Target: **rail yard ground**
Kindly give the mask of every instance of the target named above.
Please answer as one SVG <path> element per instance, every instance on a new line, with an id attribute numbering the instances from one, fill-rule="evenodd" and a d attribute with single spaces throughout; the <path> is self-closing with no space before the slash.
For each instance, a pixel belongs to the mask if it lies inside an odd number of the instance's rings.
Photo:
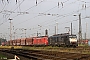
<path id="1" fill-rule="evenodd" d="M 0 46 L 0 51 L 4 52 L 8 52 L 12 54 L 19 55 L 17 56 L 22 56 L 28 58 L 30 58 L 38 60 L 48 59 L 55 60 L 71 60 L 69 59 L 74 60 L 90 60 L 90 47 L 88 46 L 79 46 L 75 48 L 69 47 L 70 48 L 64 47 L 50 47 L 52 46 L 44 47 L 37 47 L 23 46 Z M 17 53 L 19 54 L 16 54 Z M 32 57 L 29 57 L 30 56 Z"/>
<path id="2" fill-rule="evenodd" d="M 30 50 L 41 50 L 54 51 L 65 52 L 76 53 L 89 54 L 90 54 L 90 46 L 79 46 L 75 48 L 69 47 L 70 48 L 66 47 L 54 47 L 50 46 L 44 47 L 36 47 L 24 46 L 0 46 L 0 49 L 17 49 Z"/>

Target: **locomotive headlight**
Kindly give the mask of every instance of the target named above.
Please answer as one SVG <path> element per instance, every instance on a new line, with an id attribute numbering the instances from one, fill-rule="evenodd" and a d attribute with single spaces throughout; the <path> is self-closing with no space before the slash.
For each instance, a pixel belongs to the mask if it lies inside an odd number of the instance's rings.
<path id="1" fill-rule="evenodd" d="M 75 38 L 69 38 L 70 42 L 77 42 L 77 39 Z"/>

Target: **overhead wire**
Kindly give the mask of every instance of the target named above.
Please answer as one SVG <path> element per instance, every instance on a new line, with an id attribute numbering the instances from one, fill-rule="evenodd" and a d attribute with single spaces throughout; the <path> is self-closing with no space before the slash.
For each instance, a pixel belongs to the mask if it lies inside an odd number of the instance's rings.
<path id="1" fill-rule="evenodd" d="M 69 16 L 71 12 L 66 14 L 60 15 L 58 13 L 58 17 L 57 16 L 54 18 L 49 20 L 49 21 L 52 20 L 56 19 L 57 18 L 62 17 L 66 17 L 64 16 L 68 14 Z M 77 1 L 70 3 L 70 5 L 76 2 Z M 64 8 L 68 6 L 69 5 L 65 6 L 64 7 Z M 44 23 L 47 21 L 43 21 L 45 22 L 41 22 Z M 64 9 L 62 8 L 58 10 Z M 42 23 L 40 23 L 40 24 L 41 24 Z M 46 24 L 47 24 L 48 23 L 46 23 Z"/>
<path id="2" fill-rule="evenodd" d="M 24 0 L 23 0 L 16 9 L 12 10 L 14 11 L 22 4 Z M 0 26 L 4 24 L 5 23 L 1 23 Z M 12 13 L 7 17 L 8 18 Z M 29 7 L 28 11 L 30 9 Z M 40 1 L 40 3 L 41 3 L 41 2 Z M 39 4 L 39 3 L 38 2 L 38 4 Z M 26 11 L 27 11 L 27 10 L 26 9 Z M 6 20 L 6 22 L 7 22 L 7 21 Z"/>
<path id="3" fill-rule="evenodd" d="M 35 5 L 29 8 L 24 11 L 25 12 L 37 6 L 39 4 L 43 2 L 45 2 L 43 1 L 45 0 L 41 1 Z M 17 15 L 11 18 L 14 18 L 20 15 Z M 36 1 L 37 1 L 38 0 L 36 0 Z M 28 13 L 29 12 L 27 12 L 27 13 Z"/>
<path id="4" fill-rule="evenodd" d="M 52 10 L 53 8 L 50 9 L 44 12 L 46 12 Z M 36 15 L 34 18 L 37 17 Z M 55 8 L 56 7 L 58 6 L 53 7 Z M 31 19 L 32 19 L 32 18 L 31 17 Z M 25 21 L 24 20 L 24 22 L 25 22 Z M 20 23 L 19 22 L 19 24 L 20 24 Z M 16 25 L 17 25 L 17 24 L 16 23 Z"/>
<path id="5" fill-rule="evenodd" d="M 72 14 L 76 12 L 78 12 L 82 10 L 85 10 L 83 9 L 79 9 L 81 10 L 74 11 L 74 12 L 63 17 L 61 18 L 63 18 Z M 43 25 L 47 25 L 49 26 L 45 26 L 46 27 L 51 26 L 49 25 L 48 24 L 47 22 L 46 24 Z M 69 23 L 75 21 L 77 20 L 72 20 L 74 21 L 68 21 L 70 22 Z M 89 8 L 90 8 L 90 6 L 86 7 Z M 68 23 L 68 22 L 67 22 L 66 22 L 63 24 Z M 60 18 L 56 20 L 62 19 Z M 61 22 L 60 26 L 62 24 Z M 52 23 L 51 27 L 53 25 Z M 52 20 L 51 22 L 53 22 Z M 55 21 L 55 20 L 54 19 L 54 21 Z"/>
<path id="6" fill-rule="evenodd" d="M 71 15 L 75 13 L 76 12 L 78 12 L 85 9 L 79 9 L 81 10 L 73 11 L 73 12 L 69 14 L 69 13 L 65 16 L 63 16 L 59 18 L 54 20 L 54 21 L 57 20 L 58 20 Z M 86 8 L 90 8 L 90 6 L 89 6 Z M 52 20 L 51 22 L 53 22 Z M 48 23 L 47 22 L 47 24 L 48 24 Z"/>
<path id="7" fill-rule="evenodd" d="M 23 0 L 18 7 L 16 7 L 13 11 L 15 11 L 17 9 L 19 9 L 17 8 L 25 1 Z M 8 21 L 1 23 L 0 26 L 7 22 Z M 6 18 L 7 19 L 8 19 L 12 13 Z"/>
<path id="8" fill-rule="evenodd" d="M 30 8 L 26 10 L 24 11 L 26 11 L 34 7 L 35 5 Z M 40 3 L 37 4 L 39 4 L 45 0 L 41 1 Z M 64 4 L 66 2 L 65 0 Z M 56 7 L 55 5 L 54 9 Z M 67 1 L 68 1 L 69 0 L 67 0 Z M 52 9 L 53 9 L 53 8 L 52 7 Z M 48 9 L 48 11 L 49 11 L 49 10 Z M 47 11 L 46 10 L 46 12 L 47 12 Z M 18 15 L 17 14 L 17 16 L 18 16 Z M 16 17 L 16 16 L 15 15 L 15 17 Z M 34 18 L 35 18 L 35 17 L 34 16 Z"/>
<path id="9" fill-rule="evenodd" d="M 4 6 L 3 7 L 0 12 L 2 15 L 3 11 L 8 4 L 4 1 L 6 0 L 3 0 L 2 2 Z M 7 15 L 5 12 L 0 20 L 2 20 L 4 20 L 2 19 L 7 17 L 3 17 Z M 0 24 L 1 26 L 4 22 L 4 21 L 1 23 Z M 5 3 L 4 4 L 4 2 L 5 2 Z"/>
<path id="10" fill-rule="evenodd" d="M 50 9 L 46 11 L 46 12 L 53 9 L 53 8 Z M 54 8 L 57 7 L 56 5 Z M 36 15 L 34 18 L 37 17 Z M 30 9 L 29 7 L 28 11 Z M 20 23 L 19 22 L 19 24 L 20 24 Z"/>
<path id="11" fill-rule="evenodd" d="M 45 23 L 45 22 L 44 22 Z M 45 24 L 46 25 L 46 24 Z"/>
<path id="12" fill-rule="evenodd" d="M 7 22 L 8 21 L 3 21 L 5 22 L 0 23 L 0 27 L 1 26 Z M 4 6 L 2 10 L 6 9 L 5 8 L 5 6 Z M 24 0 L 20 3 L 22 4 L 22 3 Z M 8 19 L 9 16 L 11 15 L 7 16 Z M 15 11 L 17 8 L 14 10 Z M 16 4 L 15 3 L 15 5 L 16 5 Z M 8 5 L 7 4 L 7 6 L 8 6 Z M 12 13 L 11 12 L 11 14 L 12 14 Z M 2 18 L 3 18 L 3 17 L 2 16 Z M 5 28 L 5 30 L 6 30 L 6 29 Z M 2 33 L 3 33 L 3 32 L 2 31 Z M 4 33 L 5 33 L 5 32 L 4 31 Z"/>
<path id="13" fill-rule="evenodd" d="M 57 7 L 57 5 L 52 8 L 44 12 L 43 13 L 47 12 Z M 16 25 L 20 24 L 24 22 L 24 23 L 28 21 L 29 19 L 28 19 L 20 23 L 16 24 Z M 34 18 L 38 17 L 38 16 L 39 15 L 33 17 L 33 18 L 29 18 L 32 19 L 36 19 Z M 30 8 L 26 10 L 24 11 L 26 11 L 32 8 L 33 7 Z M 37 4 L 39 4 L 45 0 L 41 1 L 40 3 Z M 64 2 L 65 4 L 68 0 Z M 33 8 L 35 6 L 34 4 Z M 16 17 L 16 16 L 15 15 L 15 17 Z"/>
<path id="14" fill-rule="evenodd" d="M 33 18 L 35 18 L 34 16 Z M 52 9 L 51 8 L 51 10 L 52 10 Z"/>
<path id="15" fill-rule="evenodd" d="M 50 22 L 53 22 L 56 21 L 54 20 L 55 18 L 48 20 L 49 21 L 47 24 L 46 21 L 45 22 L 39 23 L 42 24 L 42 23 L 45 25 L 49 24 Z M 62 16 L 62 18 L 67 17 L 65 16 L 67 14 L 59 15 Z M 71 12 L 70 13 L 67 13 L 69 17 Z M 71 3 L 75 3 L 76 1 Z M 56 17 L 57 19 L 58 17 Z M 53 19 L 54 21 L 52 21 Z M 44 23 L 46 23 L 46 24 L 44 24 Z M 61 10 L 62 8 L 60 9 Z M 50 20 L 51 20 L 51 21 Z"/>
<path id="16" fill-rule="evenodd" d="M 66 16 L 64 15 L 68 16 L 71 16 L 69 15 L 75 13 L 76 12 L 74 11 L 66 14 L 60 15 L 62 18 Z M 80 9 L 80 11 L 86 9 L 85 7 L 84 9 Z M 75 11 L 77 12 L 79 12 L 79 10 Z M 88 6 L 87 8 L 89 8 Z M 57 16 L 56 18 L 58 18 Z M 49 19 L 49 21 L 50 21 L 50 20 Z M 52 22 L 52 21 L 51 20 L 51 22 Z M 68 15 L 67 15 L 67 14 L 68 14 Z"/>

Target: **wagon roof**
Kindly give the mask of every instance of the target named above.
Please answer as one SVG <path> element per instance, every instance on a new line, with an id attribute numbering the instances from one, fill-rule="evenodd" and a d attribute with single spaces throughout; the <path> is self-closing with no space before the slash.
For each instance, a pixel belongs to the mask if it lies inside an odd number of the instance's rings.
<path id="1" fill-rule="evenodd" d="M 21 40 L 25 40 L 27 38 L 21 38 Z"/>
<path id="2" fill-rule="evenodd" d="M 17 39 L 15 40 L 19 40 L 21 39 Z"/>
<path id="3" fill-rule="evenodd" d="M 30 38 L 25 38 L 28 39 L 32 39 L 32 37 Z"/>
<path id="4" fill-rule="evenodd" d="M 38 38 L 47 37 L 49 36 L 38 36 L 36 37 L 32 37 L 34 38 Z"/>

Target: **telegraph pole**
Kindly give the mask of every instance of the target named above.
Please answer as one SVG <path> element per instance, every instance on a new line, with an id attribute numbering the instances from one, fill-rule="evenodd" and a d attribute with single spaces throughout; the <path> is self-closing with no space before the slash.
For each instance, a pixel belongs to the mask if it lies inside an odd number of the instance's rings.
<path id="1" fill-rule="evenodd" d="M 57 24 L 56 29 L 57 29 L 56 34 L 58 34 L 58 22 L 56 22 L 56 26 Z"/>
<path id="2" fill-rule="evenodd" d="M 55 27 L 55 36 L 56 34 L 56 25 Z"/>
<path id="3" fill-rule="evenodd" d="M 8 20 L 10 20 L 10 40 L 12 40 L 12 36 L 11 29 L 12 31 L 11 20 L 13 19 L 9 18 Z"/>
<path id="4" fill-rule="evenodd" d="M 79 32 L 78 35 L 79 33 L 78 39 L 79 37 L 79 41 L 81 44 L 82 37 L 82 33 L 81 22 L 81 12 L 79 15 Z M 76 16 L 78 15 L 73 15 Z"/>
<path id="5" fill-rule="evenodd" d="M 71 23 L 71 36 L 72 34 L 72 21 Z"/>
<path id="6" fill-rule="evenodd" d="M 79 39 L 80 43 L 82 39 L 82 33 L 81 22 L 81 12 L 79 15 Z"/>
<path id="7" fill-rule="evenodd" d="M 86 40 L 87 38 L 87 22 L 86 24 Z"/>
<path id="8" fill-rule="evenodd" d="M 26 36 L 26 30 L 28 29 L 24 29 L 25 31 L 25 38 Z"/>

